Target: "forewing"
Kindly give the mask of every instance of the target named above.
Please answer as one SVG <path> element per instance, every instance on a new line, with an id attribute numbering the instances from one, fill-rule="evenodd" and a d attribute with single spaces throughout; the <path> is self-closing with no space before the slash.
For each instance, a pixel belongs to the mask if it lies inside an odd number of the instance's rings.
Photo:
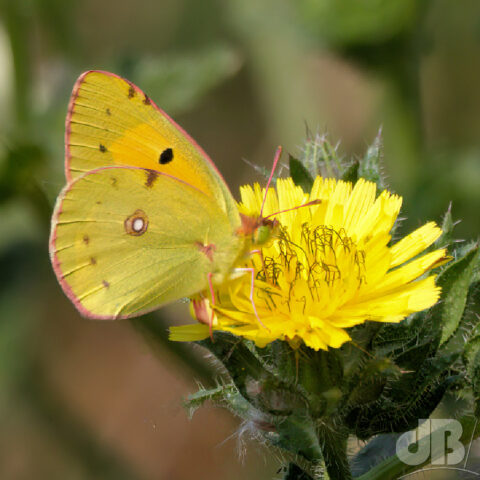
<path id="1" fill-rule="evenodd" d="M 65 292 L 83 315 L 96 318 L 121 318 L 139 315 L 173 300 L 190 296 L 206 289 L 208 272 L 226 276 L 242 247 L 240 238 L 235 235 L 226 215 L 211 198 L 196 188 L 168 175 L 135 167 L 107 167 L 90 172 L 69 184 L 59 197 L 53 217 L 50 250 L 53 265 L 58 278 Z"/>
<path id="2" fill-rule="evenodd" d="M 226 184 L 213 163 L 205 153 L 171 118 L 158 108 L 152 100 L 137 87 L 127 80 L 107 72 L 89 71 L 81 75 L 74 86 L 66 122 L 66 177 L 69 182 L 91 170 L 110 165 L 135 166 L 156 170 L 176 177 L 197 188 L 210 197 L 226 212 L 232 227 L 238 226 L 240 221 L 235 202 Z"/>

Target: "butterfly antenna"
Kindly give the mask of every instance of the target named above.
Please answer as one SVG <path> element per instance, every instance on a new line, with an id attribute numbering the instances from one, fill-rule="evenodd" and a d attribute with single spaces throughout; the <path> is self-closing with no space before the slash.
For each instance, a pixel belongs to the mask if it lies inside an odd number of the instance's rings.
<path id="1" fill-rule="evenodd" d="M 318 205 L 322 203 L 322 199 L 315 199 L 304 204 L 300 205 L 287 209 L 281 211 L 275 212 L 263 218 L 266 219 L 273 216 L 290 211 L 296 210 L 300 208 Z"/>
<path id="2" fill-rule="evenodd" d="M 270 176 L 267 183 L 264 197 L 260 212 L 260 216 L 262 219 L 263 210 L 266 200 L 268 191 L 277 165 L 279 160 L 282 153 L 282 148 L 283 147 L 279 146 L 276 151 Z"/>

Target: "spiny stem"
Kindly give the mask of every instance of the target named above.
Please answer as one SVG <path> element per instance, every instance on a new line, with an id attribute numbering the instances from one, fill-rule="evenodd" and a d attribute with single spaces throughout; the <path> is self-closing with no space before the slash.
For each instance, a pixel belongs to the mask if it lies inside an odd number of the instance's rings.
<path id="1" fill-rule="evenodd" d="M 318 433 L 324 459 L 325 466 L 330 480 L 352 480 L 352 476 L 347 457 L 347 438 L 349 437 L 341 432 L 335 431 L 335 427 L 331 426 L 323 426 Z"/>

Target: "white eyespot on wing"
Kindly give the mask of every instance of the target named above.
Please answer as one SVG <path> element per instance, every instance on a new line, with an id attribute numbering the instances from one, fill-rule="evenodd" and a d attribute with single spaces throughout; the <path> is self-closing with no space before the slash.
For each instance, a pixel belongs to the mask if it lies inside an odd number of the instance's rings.
<path id="1" fill-rule="evenodd" d="M 126 233 L 130 235 L 137 236 L 144 234 L 147 230 L 148 226 L 148 218 L 143 210 L 137 209 L 134 213 L 125 219 L 124 224 L 125 229 Z"/>

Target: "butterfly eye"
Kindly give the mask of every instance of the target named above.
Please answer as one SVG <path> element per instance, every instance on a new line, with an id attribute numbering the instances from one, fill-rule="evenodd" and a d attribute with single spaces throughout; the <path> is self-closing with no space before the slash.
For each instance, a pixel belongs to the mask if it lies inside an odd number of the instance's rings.
<path id="1" fill-rule="evenodd" d="M 148 218 L 144 211 L 138 209 L 131 215 L 125 220 L 124 224 L 126 232 L 130 235 L 137 236 L 141 235 L 146 232 L 148 225 Z"/>

